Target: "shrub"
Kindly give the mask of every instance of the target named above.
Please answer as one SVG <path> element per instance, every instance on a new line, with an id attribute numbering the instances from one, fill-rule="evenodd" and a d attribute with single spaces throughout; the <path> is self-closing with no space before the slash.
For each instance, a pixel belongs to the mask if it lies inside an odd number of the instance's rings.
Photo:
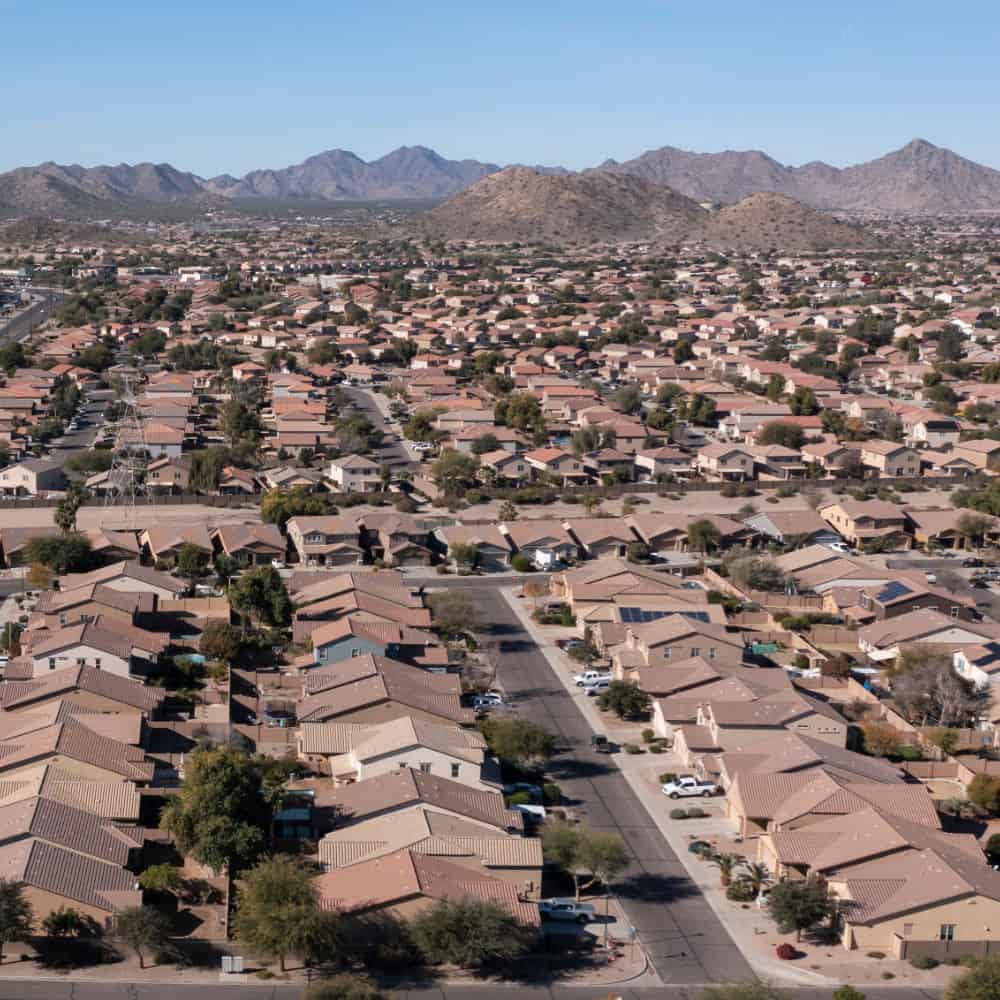
<path id="1" fill-rule="evenodd" d="M 557 784 L 551 783 L 545 783 L 542 788 L 543 798 L 543 803 L 547 806 L 560 804 L 562 800 L 561 788 Z"/>
<path id="2" fill-rule="evenodd" d="M 867 957 L 875 959 L 883 959 L 886 957 L 884 952 L 875 950 L 877 951 L 871 951 L 867 953 Z"/>
<path id="3" fill-rule="evenodd" d="M 775 495 L 780 498 L 788 498 L 797 495 L 798 491 L 797 487 L 790 485 L 782 485 L 775 491 Z"/>
<path id="4" fill-rule="evenodd" d="M 788 943 L 782 943 L 776 947 L 776 955 L 778 959 L 787 961 L 795 959 L 799 953 L 794 946 Z"/>
<path id="5" fill-rule="evenodd" d="M 659 754 L 664 753 L 665 749 L 662 743 L 657 742 L 651 744 L 648 749 L 650 753 Z"/>
<path id="6" fill-rule="evenodd" d="M 893 980 L 896 976 L 891 972 L 885 971 L 881 973 L 881 978 L 884 980 Z"/>
<path id="7" fill-rule="evenodd" d="M 507 801 L 509 806 L 526 805 L 533 803 L 531 793 L 527 790 L 518 790 L 509 796 Z"/>
<path id="8" fill-rule="evenodd" d="M 677 776 L 676 772 L 664 772 L 659 775 L 659 782 L 662 784 L 666 784 L 676 780 Z"/>
<path id="9" fill-rule="evenodd" d="M 687 818 L 688 814 L 687 810 L 680 808 L 675 808 L 670 810 L 669 817 L 674 820 L 683 820 Z"/>
<path id="10" fill-rule="evenodd" d="M 532 567 L 530 559 L 522 553 L 517 553 L 510 559 L 511 568 L 517 572 L 525 573 L 530 571 Z"/>
<path id="11" fill-rule="evenodd" d="M 751 902 L 755 899 L 755 895 L 753 887 L 747 883 L 738 881 L 731 884 L 726 891 L 726 898 L 731 901 L 742 903 Z"/>
<path id="12" fill-rule="evenodd" d="M 643 748 L 633 743 L 625 743 L 623 746 L 625 753 L 632 755 L 640 754 L 644 752 Z"/>
<path id="13" fill-rule="evenodd" d="M 471 505 L 476 505 L 482 502 L 482 495 L 477 491 L 473 490 L 469 490 L 464 493 L 464 498 L 467 503 Z"/>
<path id="14" fill-rule="evenodd" d="M 651 728 L 646 728 L 642 730 L 641 735 L 642 741 L 647 744 L 652 743 L 656 737 L 655 731 Z"/>
<path id="15" fill-rule="evenodd" d="M 919 955 L 908 960 L 912 967 L 922 970 L 930 970 L 935 968 L 940 964 L 938 960 L 929 955 Z"/>
<path id="16" fill-rule="evenodd" d="M 688 807 L 687 814 L 688 818 L 704 818 L 710 814 L 698 806 Z"/>

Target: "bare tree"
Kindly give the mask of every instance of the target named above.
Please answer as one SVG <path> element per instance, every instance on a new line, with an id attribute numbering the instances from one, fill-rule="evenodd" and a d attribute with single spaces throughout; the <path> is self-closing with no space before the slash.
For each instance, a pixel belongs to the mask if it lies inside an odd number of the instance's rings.
<path id="1" fill-rule="evenodd" d="M 894 699 L 909 721 L 919 725 L 964 728 L 975 724 L 990 695 L 956 673 L 947 655 L 919 650 L 911 647 L 903 652 L 892 678 L 892 690 Z"/>

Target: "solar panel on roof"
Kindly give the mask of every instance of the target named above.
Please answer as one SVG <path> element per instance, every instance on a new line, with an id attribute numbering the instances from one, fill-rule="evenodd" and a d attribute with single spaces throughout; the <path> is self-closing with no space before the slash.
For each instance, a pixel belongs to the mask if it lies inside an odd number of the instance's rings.
<path id="1" fill-rule="evenodd" d="M 707 612 L 697 611 L 686 611 L 682 612 L 674 611 L 644 609 L 635 607 L 621 607 L 619 611 L 622 623 L 647 623 L 660 620 L 671 615 L 680 615 L 688 619 L 706 622 L 710 620 Z"/>
<path id="2" fill-rule="evenodd" d="M 911 588 L 899 581 L 893 581 L 886 584 L 879 593 L 878 598 L 882 602 L 893 600 L 897 598 L 913 592 Z"/>

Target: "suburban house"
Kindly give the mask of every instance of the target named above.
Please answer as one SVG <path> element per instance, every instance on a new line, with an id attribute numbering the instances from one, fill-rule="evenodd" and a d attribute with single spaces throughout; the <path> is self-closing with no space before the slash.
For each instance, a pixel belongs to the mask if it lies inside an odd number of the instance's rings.
<path id="1" fill-rule="evenodd" d="M 346 493 L 365 493 L 376 492 L 381 489 L 381 480 L 379 467 L 372 461 L 360 455 L 353 454 L 334 459 L 329 463 L 328 476 L 338 491 Z"/>
<path id="2" fill-rule="evenodd" d="M 699 449 L 696 456 L 696 470 L 708 479 L 721 480 L 742 481 L 752 479 L 754 475 L 755 459 L 749 452 L 735 446 L 718 442 L 713 442 Z"/>
<path id="3" fill-rule="evenodd" d="M 918 452 L 913 448 L 894 442 L 876 439 L 863 441 L 860 446 L 860 456 L 862 464 L 866 467 L 875 470 L 880 477 L 912 477 L 919 476 L 921 471 L 921 461 Z"/>
<path id="4" fill-rule="evenodd" d="M 360 564 L 363 559 L 359 527 L 355 519 L 347 516 L 324 515 L 292 517 L 287 523 L 286 530 L 302 565 L 336 566 Z"/>
<path id="5" fill-rule="evenodd" d="M 860 547 L 876 542 L 889 544 L 895 547 L 905 547 L 909 538 L 906 529 L 906 514 L 899 506 L 880 500 L 862 500 L 842 499 L 835 503 L 820 507 L 818 512 L 847 542 Z"/>
<path id="6" fill-rule="evenodd" d="M 51 459 L 28 459 L 0 469 L 0 494 L 11 497 L 22 496 L 35 496 L 42 493 L 62 490 L 68 485 L 61 463 Z"/>

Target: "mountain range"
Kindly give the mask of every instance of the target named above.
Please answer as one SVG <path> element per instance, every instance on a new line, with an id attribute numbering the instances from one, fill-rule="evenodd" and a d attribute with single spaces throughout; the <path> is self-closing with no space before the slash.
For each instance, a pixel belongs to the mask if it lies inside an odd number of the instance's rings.
<path id="1" fill-rule="evenodd" d="M 446 199 L 502 169 L 498 164 L 470 160 L 450 160 L 423 146 L 409 146 L 367 163 L 350 151 L 334 149 L 285 168 L 254 170 L 240 178 L 224 175 L 206 179 L 167 164 L 147 164 L 89 167 L 48 163 L 0 173 L 0 210 L 3 214 L 87 217 L 145 211 L 157 206 L 200 207 L 223 206 L 234 201 L 409 201 Z M 1000 211 L 1000 172 L 917 138 L 901 149 L 873 161 L 840 169 L 818 161 L 798 167 L 787 166 L 759 151 L 696 153 L 666 146 L 624 162 L 609 160 L 582 174 L 626 175 L 667 187 L 698 202 L 732 204 L 757 192 L 774 192 L 819 209 L 929 213 L 936 212 Z M 535 174 L 568 177 L 572 172 L 560 167 L 533 167 Z"/>
<path id="2" fill-rule="evenodd" d="M 565 244 L 630 241 L 653 242 L 661 244 L 702 243 L 720 247 L 779 247 L 789 250 L 812 250 L 832 247 L 856 249 L 877 246 L 877 241 L 863 229 L 840 222 L 829 214 L 772 191 L 756 193 L 714 212 L 668 186 L 633 175 L 596 170 L 564 176 L 545 175 L 528 168 L 512 167 L 483 178 L 427 213 L 423 222 L 431 234 L 452 238 L 496 242 L 552 242 Z"/>

